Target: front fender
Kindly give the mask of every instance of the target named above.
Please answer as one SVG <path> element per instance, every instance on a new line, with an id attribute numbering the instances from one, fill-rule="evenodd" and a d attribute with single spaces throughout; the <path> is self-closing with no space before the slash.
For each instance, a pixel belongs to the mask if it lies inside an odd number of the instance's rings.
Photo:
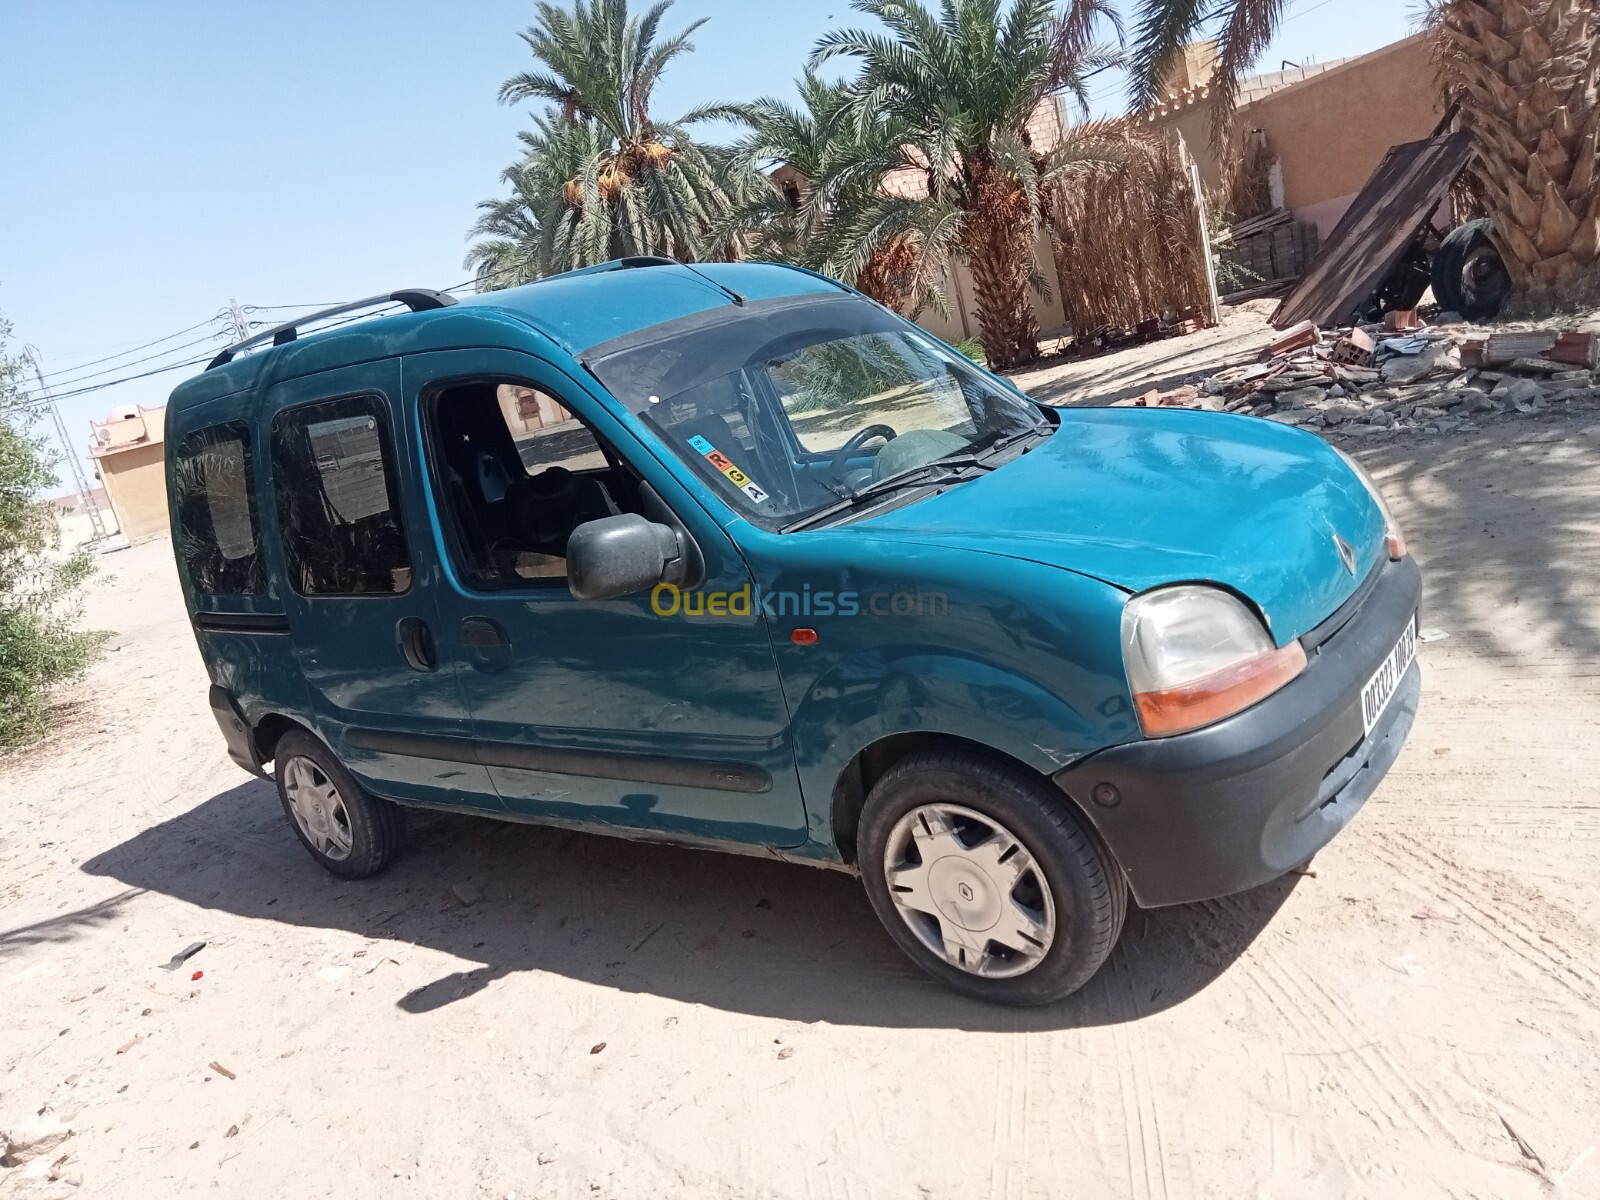
<path id="1" fill-rule="evenodd" d="M 836 852 L 831 798 L 839 778 L 859 751 L 888 736 L 916 733 L 943 734 L 984 745 L 1048 775 L 1112 741 L 1122 740 L 1123 727 L 1134 720 L 1126 696 L 1104 692 L 1091 712 L 1082 712 L 1038 683 L 975 657 L 921 646 L 891 646 L 866 650 L 845 660 L 816 680 L 796 707 L 793 720 L 795 753 L 813 844 Z"/>

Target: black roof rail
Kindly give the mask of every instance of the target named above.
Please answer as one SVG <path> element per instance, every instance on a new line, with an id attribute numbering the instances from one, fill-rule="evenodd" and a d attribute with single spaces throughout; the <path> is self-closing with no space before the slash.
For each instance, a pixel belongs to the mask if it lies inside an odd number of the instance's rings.
<path id="1" fill-rule="evenodd" d="M 297 340 L 299 327 L 349 312 L 390 303 L 404 303 L 412 313 L 444 308 L 457 304 L 456 298 L 446 293 L 426 288 L 400 290 L 330 307 L 262 331 L 225 348 L 207 365 L 208 370 L 227 364 L 240 352 L 270 339 L 273 345 L 281 345 Z"/>

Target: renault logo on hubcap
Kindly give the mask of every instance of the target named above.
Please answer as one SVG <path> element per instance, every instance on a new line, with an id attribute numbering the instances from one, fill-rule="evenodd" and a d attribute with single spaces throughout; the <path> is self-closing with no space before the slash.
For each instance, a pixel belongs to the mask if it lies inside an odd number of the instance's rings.
<path id="1" fill-rule="evenodd" d="M 967 882 L 960 882 L 957 889 L 962 901 L 971 902 L 975 896 L 972 888 Z"/>
<path id="2" fill-rule="evenodd" d="M 1353 547 L 1335 532 L 1333 538 L 1338 554 L 1347 572 L 1354 574 L 1356 570 L 1356 557 Z"/>

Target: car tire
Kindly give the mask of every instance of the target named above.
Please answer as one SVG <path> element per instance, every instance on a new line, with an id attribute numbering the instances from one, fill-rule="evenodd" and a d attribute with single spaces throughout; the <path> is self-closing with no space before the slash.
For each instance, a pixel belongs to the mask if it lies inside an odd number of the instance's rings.
<path id="1" fill-rule="evenodd" d="M 1031 1007 L 1060 1000 L 1085 985 L 1109 956 L 1123 925 L 1127 903 L 1126 884 L 1109 851 L 1069 801 L 1047 781 L 1017 766 L 970 751 L 937 750 L 912 754 L 889 769 L 870 790 L 859 825 L 858 860 L 869 899 L 891 938 L 921 969 L 958 992 L 993 1003 Z"/>
<path id="2" fill-rule="evenodd" d="M 274 777 L 285 815 L 300 841 L 320 865 L 340 879 L 358 879 L 377 874 L 395 860 L 403 849 L 404 821 L 399 807 L 364 790 L 321 741 L 306 733 L 291 730 L 280 739 L 274 751 Z"/>

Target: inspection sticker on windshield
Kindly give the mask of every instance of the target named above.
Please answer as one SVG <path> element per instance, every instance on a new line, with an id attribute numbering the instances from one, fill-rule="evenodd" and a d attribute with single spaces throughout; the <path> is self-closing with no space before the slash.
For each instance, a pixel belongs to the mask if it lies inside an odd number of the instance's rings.
<path id="1" fill-rule="evenodd" d="M 704 438 L 697 435 L 688 439 L 689 444 L 700 453 L 720 472 L 754 502 L 759 503 L 767 499 L 769 494 L 756 484 L 731 461 Z"/>
<path id="2" fill-rule="evenodd" d="M 1416 618 L 1414 614 L 1404 632 L 1382 665 L 1362 689 L 1361 700 L 1365 734 L 1369 735 L 1398 690 L 1400 683 L 1414 660 L 1417 646 Z"/>

